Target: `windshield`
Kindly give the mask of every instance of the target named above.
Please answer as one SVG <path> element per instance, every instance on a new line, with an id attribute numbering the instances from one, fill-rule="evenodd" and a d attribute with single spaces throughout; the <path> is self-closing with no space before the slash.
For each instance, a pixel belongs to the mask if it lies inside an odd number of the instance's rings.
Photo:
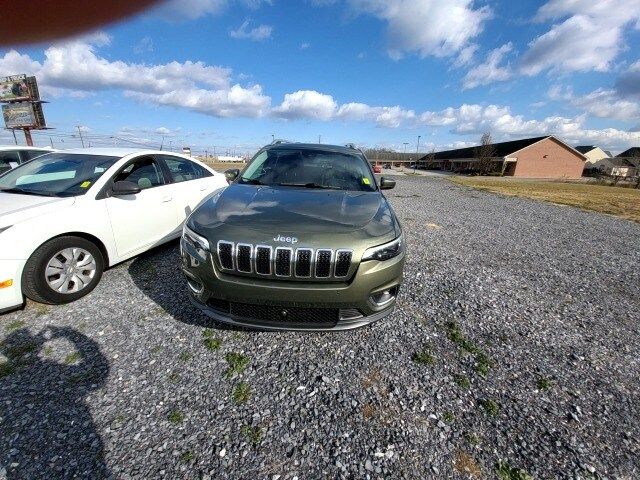
<path id="1" fill-rule="evenodd" d="M 120 157 L 79 154 L 66 154 L 62 152 L 43 155 L 8 172 L 0 177 L 0 191 L 14 193 L 33 195 L 65 197 L 83 195 L 100 177 L 103 173 L 117 161 Z"/>
<path id="2" fill-rule="evenodd" d="M 260 152 L 247 167 L 240 178 L 240 183 L 324 189 L 348 190 L 353 191 L 374 191 L 378 188 L 365 159 L 360 155 L 318 150 L 313 150 L 290 148 L 288 149 L 273 149 Z"/>

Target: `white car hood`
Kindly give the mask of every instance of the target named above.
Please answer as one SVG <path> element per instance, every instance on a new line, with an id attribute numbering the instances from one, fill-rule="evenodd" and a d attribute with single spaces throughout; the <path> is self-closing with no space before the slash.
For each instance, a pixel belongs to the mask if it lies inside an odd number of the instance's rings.
<path id="1" fill-rule="evenodd" d="M 75 198 L 71 197 L 67 198 L 48 197 L 20 194 L 4 193 L 0 192 L 0 228 L 6 227 L 59 209 L 71 205 L 75 202 Z"/>

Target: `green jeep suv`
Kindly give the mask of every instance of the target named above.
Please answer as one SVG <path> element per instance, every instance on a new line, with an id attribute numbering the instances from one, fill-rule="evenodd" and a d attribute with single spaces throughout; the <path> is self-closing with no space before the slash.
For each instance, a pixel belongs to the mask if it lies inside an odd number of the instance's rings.
<path id="1" fill-rule="evenodd" d="M 183 267 L 192 300 L 212 318 L 226 323 L 270 330 L 339 330 L 359 327 L 389 315 L 393 309 L 401 282 L 405 257 L 405 246 L 400 223 L 381 190 L 395 187 L 395 180 L 382 177 L 377 183 L 370 165 L 361 151 L 351 147 L 276 142 L 261 149 L 243 171 L 229 169 L 226 173 L 230 185 L 208 197 L 195 209 L 186 222 L 180 246 Z"/>

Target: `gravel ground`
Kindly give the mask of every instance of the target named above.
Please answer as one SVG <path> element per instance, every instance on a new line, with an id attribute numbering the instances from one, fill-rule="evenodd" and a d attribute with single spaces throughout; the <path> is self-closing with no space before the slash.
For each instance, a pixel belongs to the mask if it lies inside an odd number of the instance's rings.
<path id="1" fill-rule="evenodd" d="M 188 303 L 175 242 L 110 270 L 93 294 L 71 305 L 51 307 L 30 303 L 25 310 L 0 316 L 1 351 L 10 361 L 0 369 L 0 478 L 110 477 L 115 478 L 499 478 L 558 478 L 638 478 L 640 474 L 640 366 L 640 225 L 610 217 L 523 199 L 503 197 L 459 187 L 444 179 L 398 177 L 398 187 L 388 195 L 404 225 L 409 247 L 405 284 L 395 314 L 376 324 L 353 332 L 317 334 L 256 332 L 228 329 L 211 322 Z"/>

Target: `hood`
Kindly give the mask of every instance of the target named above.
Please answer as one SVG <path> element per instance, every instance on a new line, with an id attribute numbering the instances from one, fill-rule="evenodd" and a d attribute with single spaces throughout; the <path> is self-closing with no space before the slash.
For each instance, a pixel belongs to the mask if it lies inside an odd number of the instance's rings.
<path id="1" fill-rule="evenodd" d="M 75 198 L 67 198 L 49 197 L 19 194 L 7 193 L 0 192 L 0 228 L 24 221 L 37 216 L 42 215 L 59 208 L 63 206 L 71 205 L 75 202 Z"/>
<path id="2" fill-rule="evenodd" d="M 197 231 L 204 232 L 219 228 L 233 230 L 239 228 L 259 231 L 270 235 L 287 234 L 299 236 L 304 234 L 323 235 L 351 234 L 358 230 L 363 237 L 382 236 L 394 231 L 395 223 L 391 210 L 384 196 L 379 192 L 362 192 L 331 190 L 319 190 L 290 187 L 279 187 L 232 184 L 222 192 L 203 203 L 191 216 L 190 223 Z"/>

